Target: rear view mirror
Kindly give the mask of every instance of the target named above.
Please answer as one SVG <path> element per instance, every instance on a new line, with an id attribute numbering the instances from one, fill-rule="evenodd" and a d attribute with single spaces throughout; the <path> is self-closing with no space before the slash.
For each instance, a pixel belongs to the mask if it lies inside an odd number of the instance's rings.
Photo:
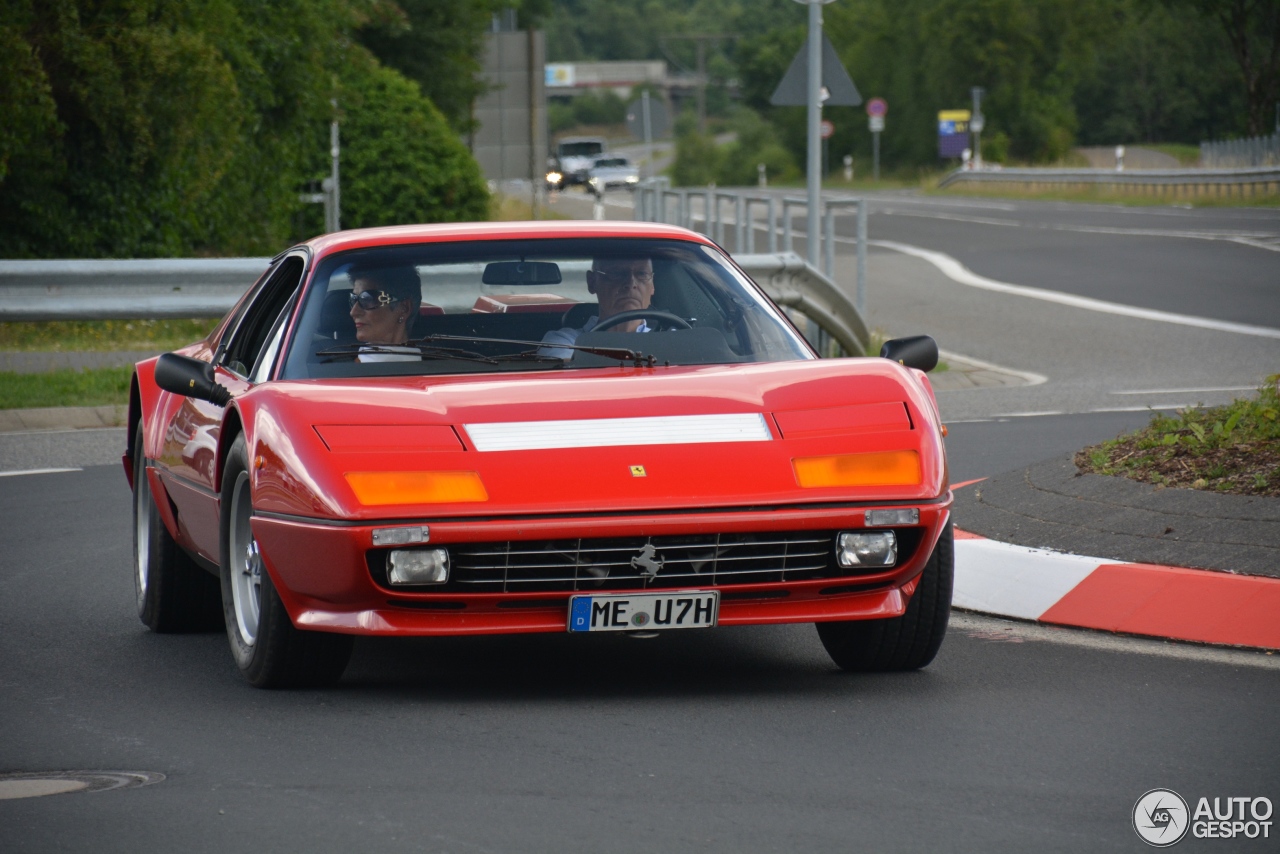
<path id="1" fill-rule="evenodd" d="M 219 406 L 225 406 L 231 399 L 230 391 L 215 381 L 214 367 L 210 363 L 172 353 L 160 355 L 153 372 L 155 381 L 160 388 L 175 394 L 211 402 Z"/>
<path id="2" fill-rule="evenodd" d="M 939 354 L 937 345 L 934 339 L 926 335 L 887 340 L 881 348 L 880 356 L 912 368 L 927 372 L 937 366 Z"/>
<path id="3" fill-rule="evenodd" d="M 488 263 L 483 273 L 482 282 L 487 285 L 554 285 L 563 282 L 559 266 L 552 262 L 530 261 L 507 261 Z"/>

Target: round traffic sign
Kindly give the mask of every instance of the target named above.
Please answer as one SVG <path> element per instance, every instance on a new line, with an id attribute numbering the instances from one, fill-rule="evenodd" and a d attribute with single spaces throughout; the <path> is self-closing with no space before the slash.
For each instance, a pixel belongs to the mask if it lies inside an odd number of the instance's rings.
<path id="1" fill-rule="evenodd" d="M 831 121 L 823 120 L 820 125 L 820 134 L 822 139 L 829 139 L 834 135 L 835 127 Z"/>
<path id="2" fill-rule="evenodd" d="M 884 117 L 887 113 L 887 102 L 881 98 L 877 97 L 869 100 L 866 105 L 866 112 L 868 116 L 875 117 Z"/>

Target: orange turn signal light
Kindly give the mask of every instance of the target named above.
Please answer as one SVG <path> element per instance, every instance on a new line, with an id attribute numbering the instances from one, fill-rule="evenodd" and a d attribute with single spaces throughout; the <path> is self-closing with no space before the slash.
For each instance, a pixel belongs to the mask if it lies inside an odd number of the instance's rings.
<path id="1" fill-rule="evenodd" d="M 919 455 L 915 450 L 896 451 L 800 458 L 792 460 L 797 481 L 802 488 L 854 486 L 895 486 L 920 484 L 922 479 Z"/>
<path id="2" fill-rule="evenodd" d="M 478 474 L 474 472 L 399 471 L 395 472 L 347 472 L 345 476 L 360 503 L 367 506 L 390 505 L 477 502 L 487 501 L 488 495 Z"/>

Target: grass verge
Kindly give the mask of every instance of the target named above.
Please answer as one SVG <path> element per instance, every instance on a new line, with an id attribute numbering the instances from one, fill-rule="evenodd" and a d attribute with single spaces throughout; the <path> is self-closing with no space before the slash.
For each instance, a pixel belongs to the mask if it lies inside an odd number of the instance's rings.
<path id="1" fill-rule="evenodd" d="M 217 325 L 218 319 L 116 320 L 93 321 L 19 322 L 0 322 L 0 351 L 83 351 L 172 350 L 202 339 Z"/>
<path id="2" fill-rule="evenodd" d="M 1268 377 L 1255 400 L 1241 399 L 1220 407 L 1184 410 L 1171 417 L 1156 412 L 1146 428 L 1079 451 L 1074 460 L 1083 472 L 1126 477 L 1164 487 L 1191 488 L 1224 493 L 1280 497 L 1280 374 Z"/>
<path id="3" fill-rule="evenodd" d="M 95 406 L 127 403 L 132 366 L 81 371 L 65 370 L 34 374 L 0 372 L 0 409 L 8 409 L 77 406 Z"/>

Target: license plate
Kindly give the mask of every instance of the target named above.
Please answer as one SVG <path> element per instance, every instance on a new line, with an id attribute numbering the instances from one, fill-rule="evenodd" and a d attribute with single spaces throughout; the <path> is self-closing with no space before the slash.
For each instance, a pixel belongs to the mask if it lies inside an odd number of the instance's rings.
<path id="1" fill-rule="evenodd" d="M 572 596 L 570 601 L 568 631 L 573 632 L 629 631 L 649 631 L 714 627 L 718 620 L 719 591 L 676 591 L 668 593 L 645 593 Z"/>

